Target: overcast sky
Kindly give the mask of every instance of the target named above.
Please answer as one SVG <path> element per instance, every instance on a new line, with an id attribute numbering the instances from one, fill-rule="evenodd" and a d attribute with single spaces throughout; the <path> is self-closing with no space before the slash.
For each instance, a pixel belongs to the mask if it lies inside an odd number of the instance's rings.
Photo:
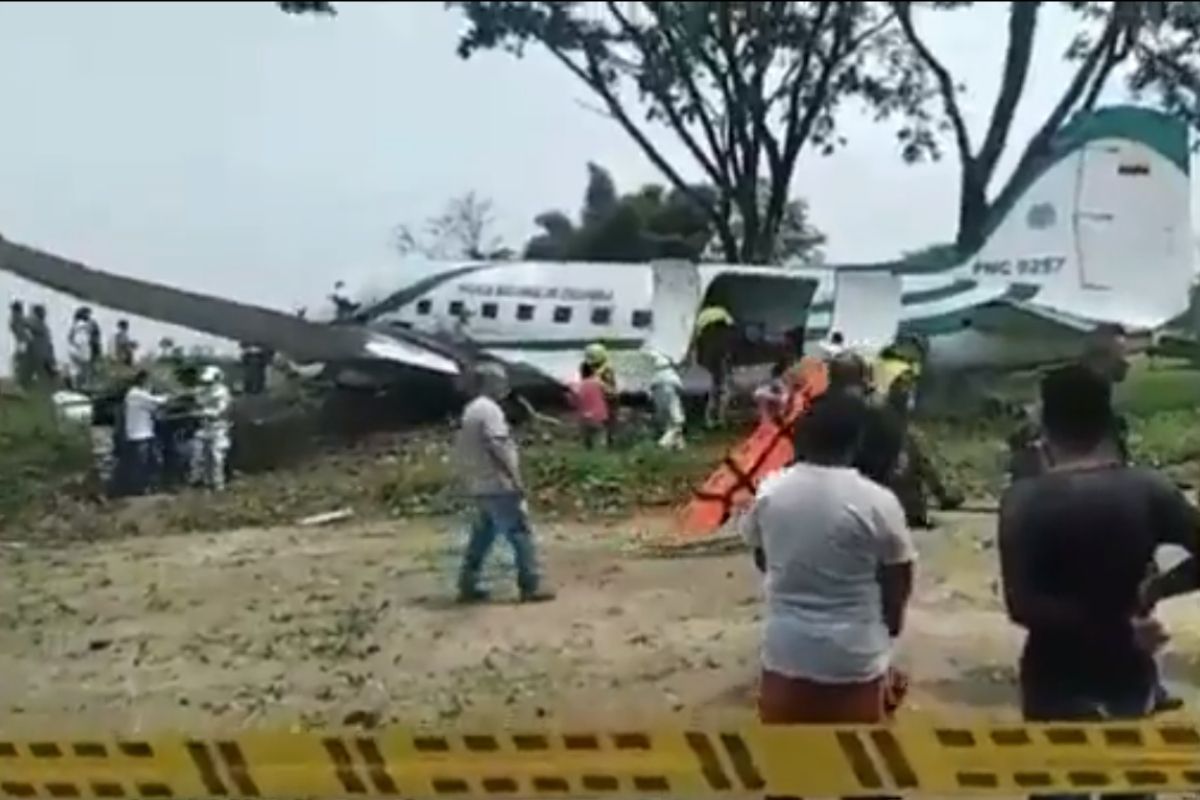
<path id="1" fill-rule="evenodd" d="M 532 217 L 550 207 L 577 213 L 589 159 L 606 166 L 623 189 L 662 178 L 615 125 L 581 105 L 588 93 L 555 62 L 532 51 L 524 60 L 488 53 L 463 62 L 454 53 L 461 18 L 438 3 L 343 4 L 338 18 L 296 18 L 262 3 L 0 3 L 0 231 L 10 239 L 35 244 L 109 270 L 282 307 L 322 297 L 336 278 L 390 267 L 389 233 L 399 221 L 419 221 L 438 210 L 447 198 L 472 189 L 494 200 L 501 235 L 517 247 L 532 233 Z M 802 160 L 793 192 L 810 200 L 815 223 L 828 234 L 831 261 L 882 259 L 953 235 L 957 164 L 904 166 L 898 158 L 891 128 L 853 117 L 843 124 L 851 146 L 832 157 Z M 980 3 L 974 10 L 923 20 L 929 41 L 971 88 L 966 102 L 978 138 L 995 93 L 1003 50 L 1004 6 Z M 1058 12 L 1044 15 L 1042 46 L 1012 137 L 1020 143 L 1055 100 L 1069 69 L 1057 58 L 1072 32 Z M 0 275 L 0 292 L 38 302 L 49 296 Z M 50 300 L 58 328 L 64 328 L 73 300 Z M 139 323 L 143 343 L 157 338 L 161 329 Z M 686 164 L 680 148 L 663 137 L 665 151 Z"/>

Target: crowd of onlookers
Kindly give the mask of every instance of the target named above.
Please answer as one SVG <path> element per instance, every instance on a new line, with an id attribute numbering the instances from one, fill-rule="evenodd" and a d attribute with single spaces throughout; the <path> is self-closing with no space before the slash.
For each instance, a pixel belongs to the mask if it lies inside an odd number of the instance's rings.
<path id="1" fill-rule="evenodd" d="M 997 528 L 998 573 L 1009 618 L 1027 632 L 1018 668 L 1021 703 L 1026 718 L 1038 721 L 1136 718 L 1181 705 L 1163 687 L 1156 656 L 1168 637 L 1153 613 L 1160 600 L 1200 588 L 1200 515 L 1172 482 L 1154 470 L 1131 465 L 1112 391 L 1126 371 L 1123 333 L 1101 328 L 1089 340 L 1082 359 L 1043 375 L 1039 403 L 1020 442 L 1011 483 L 1002 496 Z M 825 353 L 828 385 L 797 424 L 794 464 L 763 479 L 740 527 L 764 576 L 766 612 L 761 653 L 760 716 L 767 723 L 875 723 L 887 720 L 904 699 L 909 679 L 893 660 L 914 585 L 917 554 L 908 513 L 893 481 L 906 456 L 903 427 L 893 423 L 911 404 L 914 369 L 883 375 L 883 397 L 874 400 L 862 359 L 837 346 Z M 516 445 L 500 404 L 509 392 L 503 368 L 488 363 L 474 370 L 472 400 L 464 410 L 456 446 L 465 490 L 475 510 L 458 586 L 462 603 L 485 600 L 479 569 L 497 536 L 507 538 L 515 551 L 521 600 L 538 601 L 553 598 L 539 571 Z M 574 393 L 585 441 L 602 442 L 608 417 L 602 410 L 606 379 L 593 351 L 586 355 Z M 1189 556 L 1167 572 L 1157 568 L 1158 550 L 1166 544 L 1184 548 Z"/>
<path id="2" fill-rule="evenodd" d="M 76 310 L 68 332 L 68 355 L 66 375 L 62 375 L 55 348 L 52 330 L 45 306 L 36 304 L 27 312 L 22 301 L 14 301 L 10 304 L 9 329 L 12 345 L 11 373 L 22 387 L 57 385 L 64 378 L 67 385 L 79 392 L 92 385 L 106 356 L 101 329 L 90 308 L 85 306 Z M 120 319 L 107 352 L 114 363 L 127 367 L 133 367 L 138 345 L 131 337 L 128 320 Z"/>
<path id="3" fill-rule="evenodd" d="M 1025 452 L 1001 501 L 997 530 L 1000 582 L 1009 617 L 1027 633 L 1018 668 L 1021 702 L 1026 719 L 1043 721 L 1134 718 L 1179 706 L 1161 682 L 1155 655 L 1168 638 L 1152 612 L 1159 600 L 1200 587 L 1197 558 L 1200 517 L 1178 488 L 1160 473 L 1131 464 L 1111 393 L 1127 371 L 1121 331 L 1100 330 L 1090 339 L 1081 361 L 1049 371 L 1041 380 L 1039 407 L 1030 415 L 1034 430 L 1021 439 Z M 762 653 L 760 716 L 771 723 L 881 722 L 902 700 L 907 679 L 892 661 L 914 582 L 916 551 L 900 500 L 888 485 L 856 467 L 871 421 L 860 392 L 846 391 L 834 380 L 803 422 L 804 445 L 796 464 L 763 482 L 742 529 L 764 574 L 767 612 Z M 1156 565 L 1160 546 L 1180 545 L 1190 556 L 1165 574 Z"/>
<path id="4" fill-rule="evenodd" d="M 112 466 L 108 490 L 115 495 L 141 494 L 187 483 L 222 490 L 227 477 L 227 455 L 231 447 L 231 393 L 221 367 L 191 363 L 168 339 L 161 343 L 159 359 L 138 360 L 138 343 L 131 337 L 129 320 L 119 319 L 111 341 L 106 349 L 101 328 L 89 306 L 76 309 L 68 332 L 65 370 L 60 368 L 45 307 L 37 304 L 27 313 L 21 300 L 10 304 L 9 330 L 12 343 L 12 374 L 22 387 L 52 392 L 56 404 L 69 409 L 82 405 L 86 413 L 66 417 L 91 422 L 112 417 Z M 242 388 L 247 393 L 262 393 L 266 388 L 266 373 L 273 354 L 261 347 L 242 346 Z M 163 367 L 170 368 L 171 378 L 159 380 Z"/>

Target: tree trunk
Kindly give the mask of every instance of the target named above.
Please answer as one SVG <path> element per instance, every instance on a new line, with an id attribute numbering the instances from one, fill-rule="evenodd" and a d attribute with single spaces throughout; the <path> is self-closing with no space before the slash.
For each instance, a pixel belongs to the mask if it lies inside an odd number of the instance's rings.
<path id="1" fill-rule="evenodd" d="M 973 165 L 964 165 L 962 172 L 958 225 L 958 232 L 955 244 L 964 253 L 973 251 L 982 245 L 989 211 L 986 193 L 986 181 L 980 179 Z"/>

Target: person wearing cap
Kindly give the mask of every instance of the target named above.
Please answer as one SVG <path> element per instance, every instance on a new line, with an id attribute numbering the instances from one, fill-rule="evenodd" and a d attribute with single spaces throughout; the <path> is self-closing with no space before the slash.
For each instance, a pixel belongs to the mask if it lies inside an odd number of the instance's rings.
<path id="1" fill-rule="evenodd" d="M 584 351 L 583 364 L 588 366 L 595 378 L 601 383 L 604 388 L 609 411 L 605 425 L 607 443 L 611 445 L 615 440 L 617 420 L 618 386 L 615 371 L 606 347 L 601 343 L 588 344 Z"/>
<path id="2" fill-rule="evenodd" d="M 464 491 L 473 506 L 473 519 L 458 579 L 459 603 L 483 602 L 490 596 L 480 585 L 480 572 L 497 536 L 506 537 L 514 553 L 521 602 L 541 602 L 553 599 L 555 594 L 545 588 L 539 570 L 537 556 L 520 469 L 518 447 L 500 403 L 510 394 L 507 372 L 500 365 L 485 363 L 475 368 L 472 378 L 473 399 L 464 407 L 455 446 L 457 464 Z"/>
<path id="3" fill-rule="evenodd" d="M 191 480 L 193 484 L 205 486 L 217 492 L 225 488 L 226 455 L 230 447 L 230 431 L 229 414 L 232 402 L 230 391 L 224 382 L 221 368 L 209 365 L 199 372 L 199 387 L 195 398 L 200 424 L 195 436 L 192 453 Z"/>

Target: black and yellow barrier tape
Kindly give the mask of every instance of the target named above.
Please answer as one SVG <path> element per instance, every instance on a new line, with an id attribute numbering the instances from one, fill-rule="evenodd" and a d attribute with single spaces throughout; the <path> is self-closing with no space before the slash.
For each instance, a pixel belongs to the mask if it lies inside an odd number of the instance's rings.
<path id="1" fill-rule="evenodd" d="M 1200 731 L 1191 721 L 1134 723 L 962 726 L 907 722 L 889 727 L 845 726 L 766 727 L 751 725 L 721 729 L 669 729 L 614 731 L 528 731 L 436 733 L 399 729 L 371 732 L 247 732 L 220 738 L 8 738 L 0 731 L 0 798 L 345 798 L 365 795 L 414 798 L 724 797 L 754 795 L 824 796 L 869 795 L 1020 795 L 1032 792 L 1182 792 L 1200 790 Z"/>

